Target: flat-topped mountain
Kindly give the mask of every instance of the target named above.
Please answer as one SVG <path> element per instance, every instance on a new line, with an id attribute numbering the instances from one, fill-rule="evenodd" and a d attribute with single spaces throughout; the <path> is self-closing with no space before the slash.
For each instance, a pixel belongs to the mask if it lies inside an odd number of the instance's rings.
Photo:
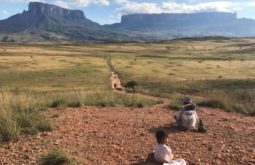
<path id="1" fill-rule="evenodd" d="M 50 15 L 54 16 L 53 15 L 61 17 L 66 19 L 75 20 L 85 20 L 85 16 L 83 12 L 84 11 L 76 10 L 71 10 L 62 8 L 54 5 L 46 4 L 38 2 L 32 2 L 30 3 L 29 4 L 28 14 L 29 13 L 39 16 L 46 15 L 50 16 Z"/>
<path id="2" fill-rule="evenodd" d="M 220 36 L 229 37 L 248 37 L 255 36 L 255 20 L 249 19 L 238 19 L 236 13 L 214 12 L 196 13 L 146 14 L 132 14 L 122 16 L 120 23 L 103 26 L 86 18 L 82 10 L 71 10 L 52 5 L 39 2 L 30 2 L 29 5 L 28 10 L 10 17 L 4 20 L 0 20 L 0 42 L 108 42 L 131 41 L 151 41 L 166 40 L 175 38 L 190 37 Z"/>
<path id="3" fill-rule="evenodd" d="M 122 16 L 121 21 L 121 23 L 111 25 L 114 26 L 112 27 L 127 29 L 135 30 L 139 30 L 143 31 L 145 27 L 145 29 L 163 29 L 168 28 L 172 29 L 177 28 L 203 27 L 216 26 L 230 24 L 236 21 L 236 14 L 230 13 L 213 12 L 210 12 L 206 13 L 193 13 L 185 14 L 181 13 L 167 14 L 136 14 L 126 15 Z"/>
<path id="4" fill-rule="evenodd" d="M 216 12 L 206 12 L 204 13 L 176 13 L 148 14 L 136 14 L 126 15 L 122 16 L 120 23 L 105 26 L 111 29 L 118 29 L 118 30 L 135 32 L 149 35 L 160 38 L 183 37 L 192 37 L 197 36 L 201 37 L 206 36 L 221 36 L 234 37 L 255 36 L 255 21 L 251 19 L 238 19 L 236 13 Z"/>
<path id="5" fill-rule="evenodd" d="M 39 2 L 30 2 L 28 10 L 21 13 L 22 14 L 17 14 L 5 20 L 0 21 L 0 39 L 4 42 L 43 42 L 47 41 L 54 42 L 93 42 L 97 41 L 101 42 L 129 40 L 128 36 L 116 31 L 117 30 L 113 31 L 106 29 L 98 24 L 86 18 L 83 11 L 66 9 L 53 5 L 43 3 Z"/>

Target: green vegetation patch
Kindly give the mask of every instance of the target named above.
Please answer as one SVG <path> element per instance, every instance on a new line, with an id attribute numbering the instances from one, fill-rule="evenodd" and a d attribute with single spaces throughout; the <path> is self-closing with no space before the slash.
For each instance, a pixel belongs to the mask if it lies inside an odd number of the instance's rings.
<path id="1" fill-rule="evenodd" d="M 128 95 L 111 92 L 105 92 L 103 93 L 96 93 L 89 95 L 88 96 L 84 103 L 86 105 L 98 106 L 107 107 L 118 106 L 131 107 L 135 107 L 140 108 L 149 106 L 157 104 L 157 102 L 153 100 L 142 98 L 135 96 L 130 96 Z"/>
<path id="2" fill-rule="evenodd" d="M 255 109 L 255 99 L 254 101 L 255 93 L 255 80 L 250 79 L 244 80 L 228 80 L 224 79 L 212 80 L 204 80 L 182 81 L 157 81 L 153 80 L 149 81 L 144 81 L 141 79 L 137 82 L 141 85 L 138 89 L 139 91 L 152 95 L 171 98 L 173 100 L 173 104 L 171 106 L 172 109 L 177 109 L 181 105 L 179 101 L 175 101 L 177 96 L 180 100 L 181 97 L 188 96 L 193 97 L 200 107 L 201 106 L 224 109 L 227 111 L 237 112 L 249 115 L 254 115 Z"/>
<path id="3" fill-rule="evenodd" d="M 41 156 L 40 161 L 40 165 L 76 165 L 78 164 L 76 160 L 63 151 L 62 149 L 58 148 L 53 148 L 52 150 L 47 153 L 46 153 L 42 155 Z"/>
<path id="4" fill-rule="evenodd" d="M 8 93 L 1 93 L 0 96 L 0 103 L 1 107 L 0 112 L 0 142 L 6 142 L 17 139 L 19 133 L 34 134 L 35 134 L 40 131 L 50 131 L 52 130 L 52 126 L 50 122 L 42 113 L 41 108 L 45 108 L 41 102 L 35 98 L 31 96 L 23 95 L 19 95 Z"/>
<path id="5" fill-rule="evenodd" d="M 71 91 L 67 92 L 61 92 L 49 94 L 48 93 L 47 100 L 45 97 L 45 101 L 46 103 L 48 98 L 49 100 L 53 100 L 48 103 L 47 103 L 49 107 L 53 108 L 74 107 L 89 106 L 110 107 L 120 106 L 127 107 L 136 107 L 140 108 L 150 106 L 157 104 L 157 102 L 153 100 L 142 98 L 140 97 L 117 93 L 108 91 L 102 92 L 89 92 L 87 93 L 83 91 L 78 91 L 74 92 Z"/>
<path id="6" fill-rule="evenodd" d="M 15 90 L 18 93 L 11 92 L 7 92 L 0 94 L 0 105 L 2 105 L 0 112 L 0 142 L 16 140 L 20 133 L 26 134 L 30 134 L 34 135 L 41 131 L 50 131 L 54 128 L 51 123 L 43 113 L 43 110 L 50 108 L 79 107 L 86 105 L 88 106 L 111 107 L 117 106 L 130 107 L 136 107 L 140 108 L 150 106 L 158 103 L 156 101 L 137 97 L 133 96 L 111 92 L 94 92 L 74 91 L 61 91 L 36 93 L 20 91 L 18 92 Z"/>

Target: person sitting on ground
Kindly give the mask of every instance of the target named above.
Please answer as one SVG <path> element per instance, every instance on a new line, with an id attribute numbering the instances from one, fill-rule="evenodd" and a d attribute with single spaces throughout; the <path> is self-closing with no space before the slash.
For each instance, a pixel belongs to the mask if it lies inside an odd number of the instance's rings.
<path id="1" fill-rule="evenodd" d="M 173 157 L 172 151 L 167 143 L 168 139 L 168 135 L 162 130 L 160 130 L 156 132 L 156 136 L 157 142 L 155 149 L 154 155 L 154 159 L 159 163 L 163 163 L 167 165 L 175 165 L 173 164 L 180 165 L 186 165 L 186 161 L 182 159 L 173 160 L 174 156 Z"/>
<path id="2" fill-rule="evenodd" d="M 155 148 L 154 157 L 157 162 L 162 163 L 170 162 L 173 158 L 174 157 L 170 148 L 166 145 L 167 143 L 168 136 L 167 135 L 164 131 L 160 130 L 156 132 L 156 135 L 157 143 Z"/>
<path id="3" fill-rule="evenodd" d="M 199 120 L 198 116 L 196 112 L 196 105 L 192 100 L 191 98 L 187 97 L 186 96 L 183 100 L 183 106 L 178 116 L 174 116 L 175 119 L 178 127 L 182 129 L 187 130 L 196 129 L 198 124 Z"/>

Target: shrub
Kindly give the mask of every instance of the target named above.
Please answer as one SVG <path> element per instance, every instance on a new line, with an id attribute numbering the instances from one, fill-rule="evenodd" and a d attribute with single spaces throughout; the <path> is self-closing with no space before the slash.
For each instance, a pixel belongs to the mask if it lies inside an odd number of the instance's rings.
<path id="1" fill-rule="evenodd" d="M 0 142 L 8 142 L 12 140 L 16 140 L 18 135 L 18 129 L 16 124 L 15 121 L 11 120 L 9 117 L 5 117 L 0 115 Z"/>
<path id="2" fill-rule="evenodd" d="M 29 127 L 21 129 L 21 132 L 25 134 L 35 135 L 39 132 L 38 129 L 37 129 L 34 127 L 27 128 Z"/>
<path id="3" fill-rule="evenodd" d="M 22 107 L 20 107 L 15 110 L 13 110 L 15 115 L 14 116 L 15 120 L 16 119 L 17 124 L 20 128 L 22 133 L 28 134 L 32 134 L 32 135 L 36 134 L 40 131 L 50 131 L 52 130 L 52 126 L 50 122 L 51 121 L 48 121 L 46 117 L 39 112 L 36 108 L 22 109 Z"/>
<path id="4" fill-rule="evenodd" d="M 79 101 L 74 101 L 67 104 L 68 107 L 73 107 L 73 108 L 77 107 L 81 107 L 82 105 L 83 104 Z"/>
<path id="5" fill-rule="evenodd" d="M 49 153 L 47 153 L 42 155 L 40 159 L 40 164 L 43 165 L 73 165 L 77 164 L 75 160 L 73 159 L 62 150 L 63 149 L 57 148 L 52 149 Z"/>
<path id="6" fill-rule="evenodd" d="M 227 107 L 225 103 L 223 101 L 214 99 L 206 99 L 208 100 L 204 100 L 197 103 L 197 105 L 205 107 L 217 108 L 226 109 Z"/>
<path id="7" fill-rule="evenodd" d="M 43 132 L 52 131 L 53 129 L 52 125 L 50 121 L 45 120 L 45 121 L 38 123 L 39 124 L 35 127 L 41 132 Z"/>
<path id="8" fill-rule="evenodd" d="M 63 99 L 58 99 L 54 100 L 50 105 L 50 108 L 57 108 L 65 105 L 65 100 Z"/>
<path id="9" fill-rule="evenodd" d="M 136 106 L 138 108 L 143 108 L 145 106 L 141 103 L 137 103 Z"/>
<path id="10" fill-rule="evenodd" d="M 255 116 L 255 111 L 252 111 L 248 114 L 251 116 Z"/>

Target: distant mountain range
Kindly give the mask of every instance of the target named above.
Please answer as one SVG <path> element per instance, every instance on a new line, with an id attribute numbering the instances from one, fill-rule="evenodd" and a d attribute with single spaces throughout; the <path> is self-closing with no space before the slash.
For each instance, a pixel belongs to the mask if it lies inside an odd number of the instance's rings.
<path id="1" fill-rule="evenodd" d="M 255 20 L 249 19 L 237 19 L 236 14 L 230 13 L 214 12 L 183 14 L 134 14 L 122 16 L 121 22 L 110 25 L 100 25 L 86 18 L 82 11 L 65 9 L 54 5 L 37 2 L 30 2 L 28 10 L 10 17 L 4 20 L 0 20 L 0 42 L 44 42 L 68 43 L 71 42 L 110 42 L 133 41 L 149 41 L 164 40 L 176 38 L 187 37 L 221 36 L 230 37 L 246 37 L 255 36 Z"/>
<path id="2" fill-rule="evenodd" d="M 5 20 L 0 21 L 0 40 L 3 42 L 68 42 L 90 42 L 101 41 L 106 42 L 111 41 L 118 41 L 129 40 L 129 36 L 119 32 L 115 31 L 109 30 L 90 20 L 86 18 L 83 12 L 78 10 L 70 10 L 58 7 L 58 6 L 36 2 L 30 2 L 29 5 L 28 11 L 24 11 L 23 13 L 12 16 Z"/>
<path id="3" fill-rule="evenodd" d="M 108 25 L 109 29 L 114 29 L 122 31 L 136 32 L 137 33 L 146 35 L 148 37 L 158 39 L 164 39 L 186 37 L 194 37 L 215 36 L 236 37 L 240 37 L 255 36 L 255 20 L 249 19 L 237 19 L 236 13 L 210 12 L 205 13 L 192 13 L 186 14 L 182 13 L 178 14 L 135 14 L 122 16 L 121 23 L 117 23 L 112 25 Z"/>

